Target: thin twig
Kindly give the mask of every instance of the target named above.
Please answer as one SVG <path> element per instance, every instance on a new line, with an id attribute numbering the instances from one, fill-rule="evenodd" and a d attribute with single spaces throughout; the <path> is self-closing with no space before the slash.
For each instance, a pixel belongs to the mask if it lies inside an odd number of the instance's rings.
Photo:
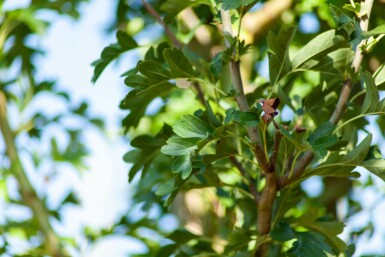
<path id="1" fill-rule="evenodd" d="M 177 48 L 181 48 L 182 47 L 182 43 L 178 40 L 169 28 L 165 23 L 157 11 L 148 3 L 144 0 L 142 0 L 142 2 L 145 8 L 154 18 L 164 29 L 168 37 Z"/>
<path id="2" fill-rule="evenodd" d="M 15 144 L 14 134 L 10 127 L 7 117 L 6 100 L 4 93 L 0 90 L 0 128 L 6 147 L 6 151 L 10 164 L 10 169 L 18 183 L 21 196 L 24 203 L 32 210 L 33 216 L 39 225 L 40 229 L 44 236 L 45 240 L 44 244 L 48 254 L 55 257 L 62 257 L 67 255 L 60 245 L 60 241 L 53 229 L 49 221 L 49 215 L 44 204 L 37 195 L 26 174 L 19 157 L 17 148 Z"/>
<path id="3" fill-rule="evenodd" d="M 278 185 L 280 189 L 288 185 L 295 180 L 300 177 L 306 168 L 311 162 L 314 157 L 313 151 L 308 150 L 297 163 L 293 171 L 291 177 L 290 174 L 285 174 L 285 176 L 279 178 Z M 340 119 L 345 111 L 353 85 L 352 79 L 350 78 L 345 81 L 341 91 L 341 93 L 335 109 L 329 120 L 333 125 L 337 124 Z M 367 10 L 367 14 L 361 17 L 360 26 L 362 31 L 367 31 L 369 23 L 370 15 L 373 4 L 373 0 L 366 0 L 361 2 L 361 6 L 366 6 Z M 357 46 L 351 67 L 355 70 L 356 74 L 360 69 L 363 58 L 363 53 L 361 50 L 362 45 L 366 44 L 366 40 L 364 40 Z"/>
<path id="4" fill-rule="evenodd" d="M 168 38 L 170 39 L 172 43 L 176 48 L 180 49 L 183 47 L 183 43 L 180 42 L 169 28 L 165 23 L 157 11 L 148 3 L 144 0 L 142 0 L 142 2 L 145 8 L 164 29 L 166 33 Z M 198 99 L 202 105 L 205 105 L 205 100 L 203 91 L 200 85 L 196 82 L 192 82 L 192 84 L 197 93 Z"/>
<path id="5" fill-rule="evenodd" d="M 240 172 L 243 177 L 248 178 L 249 183 L 248 184 L 249 189 L 253 196 L 256 203 L 257 205 L 260 198 L 260 196 L 257 191 L 256 186 L 254 182 L 247 173 L 246 169 L 245 169 L 239 161 L 234 156 L 230 156 L 229 159 Z"/>

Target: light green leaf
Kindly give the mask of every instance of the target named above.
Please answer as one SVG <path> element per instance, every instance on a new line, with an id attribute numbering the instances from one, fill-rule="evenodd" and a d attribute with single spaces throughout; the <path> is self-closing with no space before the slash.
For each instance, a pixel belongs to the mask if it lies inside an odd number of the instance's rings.
<path id="1" fill-rule="evenodd" d="M 198 149 L 197 143 L 199 140 L 199 138 L 188 138 L 172 137 L 167 140 L 167 145 L 165 145 L 160 149 L 163 154 L 175 156 L 182 155 L 187 155 L 194 151 L 194 150 Z"/>
<path id="2" fill-rule="evenodd" d="M 183 180 L 187 178 L 191 174 L 192 170 L 191 159 L 190 155 L 184 155 L 177 158 L 172 165 L 172 171 L 175 173 L 181 173 L 181 177 Z"/>
<path id="3" fill-rule="evenodd" d="M 335 30 L 329 30 L 317 36 L 308 43 L 298 51 L 296 55 L 292 61 L 292 65 L 294 69 L 299 69 L 303 67 L 301 66 L 310 59 L 319 59 L 323 57 L 326 52 L 330 52 L 335 49 L 338 49 L 345 40 L 343 36 L 337 35 L 335 34 Z"/>
<path id="4" fill-rule="evenodd" d="M 197 117 L 193 115 L 185 115 L 181 117 L 181 119 L 177 121 L 173 127 L 173 131 L 178 135 L 181 137 L 186 138 L 205 138 L 209 135 L 211 135 L 213 131 L 209 125 L 208 124 Z"/>
<path id="5" fill-rule="evenodd" d="M 383 84 L 384 82 L 385 84 L 385 63 L 381 65 L 375 72 L 373 76 L 375 81 L 375 84 L 378 86 Z"/>
<path id="6" fill-rule="evenodd" d="M 369 171 L 374 174 L 380 178 L 385 181 L 385 160 L 379 159 L 372 159 L 364 161 L 359 165 L 365 168 Z"/>
<path id="7" fill-rule="evenodd" d="M 181 50 L 174 48 L 169 48 L 164 50 L 163 54 L 164 58 L 169 66 L 171 71 L 171 73 L 173 78 L 185 78 L 194 77 L 195 75 L 194 71 L 190 62 L 189 61 L 182 52 Z"/>
<path id="8" fill-rule="evenodd" d="M 301 65 L 301 70 L 311 70 L 318 71 L 325 74 L 334 75 L 338 75 L 342 74 L 344 70 L 348 67 L 348 63 L 351 63 L 354 53 L 350 48 L 342 48 L 334 51 L 324 56 L 319 59 L 310 59 Z"/>
<path id="9" fill-rule="evenodd" d="M 293 38 L 296 31 L 296 27 L 291 27 L 287 28 L 282 28 L 276 36 L 273 32 L 269 32 L 267 39 L 267 41 L 269 48 L 268 54 L 269 60 L 269 72 L 271 84 L 274 85 L 284 76 L 291 70 L 291 65 L 289 55 L 289 46 Z"/>
<path id="10" fill-rule="evenodd" d="M 254 0 L 223 0 L 223 4 L 222 7 L 225 11 L 226 10 L 236 9 L 242 6 L 245 6 L 254 2 L 258 2 Z"/>
<path id="11" fill-rule="evenodd" d="M 368 72 L 363 73 L 363 77 L 366 87 L 366 93 L 365 97 L 364 102 L 361 109 L 361 113 L 369 113 L 375 111 L 376 111 L 377 106 L 379 101 L 379 97 L 377 89 L 373 79 L 370 73 Z"/>

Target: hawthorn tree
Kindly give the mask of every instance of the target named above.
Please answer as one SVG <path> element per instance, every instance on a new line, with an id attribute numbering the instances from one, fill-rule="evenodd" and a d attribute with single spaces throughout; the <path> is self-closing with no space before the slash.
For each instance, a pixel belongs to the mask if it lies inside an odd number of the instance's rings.
<path id="1" fill-rule="evenodd" d="M 352 256 L 355 250 L 354 239 L 345 242 L 337 236 L 343 232 L 344 221 L 359 211 L 359 203 L 352 198 L 350 193 L 359 174 L 355 167 L 362 167 L 384 180 L 385 162 L 378 146 L 372 142 L 375 129 L 366 127 L 370 115 L 381 116 L 375 120 L 384 130 L 385 99 L 380 99 L 379 92 L 384 89 L 385 75 L 382 37 L 385 32 L 384 17 L 380 16 L 385 9 L 383 4 L 369 0 L 358 3 L 339 1 L 263 1 L 243 0 L 140 1 L 119 1 L 117 10 L 117 42 L 104 49 L 99 59 L 93 63 L 95 67 L 93 81 L 97 79 L 107 65 L 126 51 L 136 51 L 142 56 L 135 67 L 131 67 L 123 74 L 125 83 L 131 89 L 120 103 L 120 108 L 127 111 L 127 115 L 122 121 L 122 127 L 132 136 L 131 147 L 123 159 L 130 164 L 128 179 L 136 185 L 134 200 L 148 211 L 157 206 L 160 219 L 171 212 L 179 218 L 179 226 L 171 232 L 159 222 L 147 216 L 138 220 L 128 215 L 119 222 L 130 228 L 126 234 L 139 238 L 148 246 L 148 252 L 138 256 Z M 319 29 L 309 35 L 305 29 L 297 27 L 301 14 L 315 11 Z M 311 197 L 300 184 L 310 178 L 316 178 L 323 182 L 323 192 Z M 340 198 L 347 199 L 347 208 L 342 217 L 336 205 Z M 268 80 L 260 76 L 266 57 L 268 61 Z M 142 229 L 150 230 L 153 236 L 145 236 Z M 150 42 L 141 40 L 149 36 Z"/>

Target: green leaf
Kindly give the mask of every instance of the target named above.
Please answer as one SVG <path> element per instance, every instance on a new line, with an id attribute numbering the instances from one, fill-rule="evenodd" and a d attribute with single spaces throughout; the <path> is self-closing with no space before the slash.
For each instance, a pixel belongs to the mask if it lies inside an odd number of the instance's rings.
<path id="1" fill-rule="evenodd" d="M 254 0 L 223 0 L 222 8 L 225 10 L 237 9 L 238 8 L 242 6 L 245 6 L 254 2 L 256 1 Z"/>
<path id="2" fill-rule="evenodd" d="M 362 31 L 361 38 L 362 39 L 366 39 L 372 36 L 378 36 L 384 34 L 385 34 L 385 24 L 383 24 L 369 31 L 363 32 Z"/>
<path id="3" fill-rule="evenodd" d="M 295 238 L 295 233 L 288 223 L 286 222 L 279 222 L 271 232 L 270 231 L 270 236 L 275 240 L 281 241 L 283 242 L 288 241 L 294 238 Z"/>
<path id="4" fill-rule="evenodd" d="M 143 90 L 138 90 L 136 89 L 129 92 L 120 104 L 120 108 L 130 110 L 130 113 L 124 118 L 122 122 L 127 131 L 130 127 L 137 127 L 139 121 L 143 118 L 148 105 L 157 97 L 164 97 L 170 93 L 175 87 L 174 85 L 168 82 L 164 82 L 156 83 L 153 81 L 150 82 L 155 84 L 146 85 L 148 86 Z M 130 80 L 126 81 L 128 83 L 132 82 L 131 78 Z"/>
<path id="5" fill-rule="evenodd" d="M 296 232 L 297 241 L 294 242 L 292 248 L 287 252 L 289 257 L 327 257 L 327 254 L 324 252 L 332 253 L 330 246 L 326 244 L 325 239 L 321 234 L 314 232 Z"/>
<path id="6" fill-rule="evenodd" d="M 285 129 L 282 125 L 278 124 L 279 129 L 283 136 L 297 148 L 297 150 L 302 152 L 303 151 L 307 149 L 309 149 L 309 147 L 305 144 L 300 141 L 291 134 L 290 133 L 290 132 Z"/>
<path id="7" fill-rule="evenodd" d="M 338 253 L 343 253 L 347 248 L 346 244 L 337 236 L 343 232 L 344 224 L 340 222 L 326 218 L 318 218 L 318 211 L 311 211 L 291 221 L 297 225 L 305 227 L 312 231 L 318 232 L 325 237 L 325 241 Z"/>
<path id="8" fill-rule="evenodd" d="M 181 176 L 184 181 L 187 177 L 188 178 L 192 171 L 191 159 L 190 155 L 184 155 L 177 158 L 172 165 L 172 171 L 175 173 L 181 173 Z"/>
<path id="9" fill-rule="evenodd" d="M 380 178 L 384 181 L 385 181 L 385 160 L 379 159 L 372 159 L 368 160 L 365 160 L 359 165 L 365 168 L 372 173 Z"/>
<path id="10" fill-rule="evenodd" d="M 178 229 L 168 236 L 167 238 L 175 242 L 180 245 L 182 245 L 192 240 L 197 238 L 197 236 L 188 231 L 184 229 Z"/>
<path id="11" fill-rule="evenodd" d="M 335 34 L 335 30 L 329 30 L 317 36 L 308 43 L 297 52 L 292 61 L 292 65 L 294 69 L 300 69 L 308 60 L 313 59 L 317 60 L 323 57 L 327 53 L 339 48 L 345 40 L 343 36 L 337 35 Z"/>
<path id="12" fill-rule="evenodd" d="M 360 165 L 365 159 L 369 152 L 372 136 L 370 133 L 364 140 L 351 151 L 346 155 L 342 157 L 341 156 L 331 155 L 325 162 L 314 168 L 310 169 L 306 172 L 302 178 L 303 179 L 307 177 L 315 175 L 328 176 L 351 176 L 356 174 L 350 172 L 356 167 Z"/>
<path id="13" fill-rule="evenodd" d="M 95 66 L 94 71 L 93 77 L 92 78 L 92 82 L 95 83 L 103 71 L 109 63 L 118 57 L 124 52 L 138 47 L 138 45 L 134 39 L 124 32 L 122 31 L 117 31 L 116 37 L 117 37 L 118 42 L 114 44 L 112 44 L 108 46 L 102 51 L 101 56 L 99 59 L 92 63 L 93 66 Z"/>
<path id="14" fill-rule="evenodd" d="M 384 82 L 385 84 L 385 63 L 381 65 L 375 72 L 373 76 L 375 81 L 375 84 L 378 86 L 383 84 Z"/>
<path id="15" fill-rule="evenodd" d="M 376 111 L 377 106 L 379 101 L 379 97 L 377 89 L 373 79 L 370 73 L 368 72 L 363 73 L 363 77 L 366 87 L 366 93 L 365 97 L 364 102 L 361 109 L 361 113 L 369 113 L 375 111 Z"/>
<path id="16" fill-rule="evenodd" d="M 224 123 L 227 124 L 231 122 L 232 121 L 237 122 L 247 127 L 257 126 L 260 122 L 260 120 L 258 114 L 253 112 L 244 112 L 231 108 L 226 111 L 226 115 Z"/>
<path id="17" fill-rule="evenodd" d="M 217 128 L 221 126 L 222 126 L 222 124 L 215 115 L 209 102 L 210 101 L 206 101 L 205 104 L 206 106 L 207 116 L 210 123 L 213 127 Z"/>
<path id="18" fill-rule="evenodd" d="M 338 141 L 338 137 L 336 135 L 332 135 L 333 132 L 335 128 L 335 125 L 333 125 L 328 121 L 323 123 L 311 134 L 307 140 L 312 147 L 318 159 L 325 157 L 327 153 L 326 149 L 329 147 L 333 146 Z"/>
<path id="19" fill-rule="evenodd" d="M 174 185 L 175 181 L 173 180 L 168 180 L 160 184 L 155 193 L 155 194 L 159 196 L 163 196 L 171 193 L 174 189 Z"/>
<path id="20" fill-rule="evenodd" d="M 179 155 L 188 155 L 198 148 L 197 144 L 199 140 L 199 138 L 188 138 L 172 137 L 167 140 L 167 145 L 165 145 L 161 148 L 161 152 L 166 155 L 178 156 Z"/>
<path id="21" fill-rule="evenodd" d="M 210 0 L 182 0 L 184 1 L 178 0 L 166 0 L 161 6 L 161 10 L 166 12 L 167 14 L 164 20 L 167 23 L 171 23 L 177 14 L 189 7 L 192 7 L 198 5 L 203 4 L 211 6 L 211 4 Z"/>
<path id="22" fill-rule="evenodd" d="M 324 74 L 333 75 L 343 75 L 344 72 L 349 63 L 351 63 L 354 53 L 350 48 L 342 48 L 334 51 L 318 59 L 310 59 L 301 65 L 301 70 L 311 70 L 318 71 Z"/>
<path id="23" fill-rule="evenodd" d="M 169 80 L 171 78 L 171 74 L 169 70 L 164 67 L 163 65 L 158 62 L 151 60 L 147 61 L 145 61 L 141 62 L 138 66 L 138 70 L 144 75 L 148 78 L 152 80 L 165 81 Z"/>
<path id="24" fill-rule="evenodd" d="M 193 115 L 185 115 L 181 117 L 181 119 L 177 121 L 173 127 L 173 131 L 178 135 L 181 137 L 186 138 L 200 138 L 202 139 L 207 137 L 213 133 L 213 131 L 209 125 L 197 117 Z"/>
<path id="25" fill-rule="evenodd" d="M 164 50 L 163 54 L 164 58 L 169 66 L 171 73 L 173 78 L 187 78 L 194 77 L 195 75 L 194 71 L 190 62 L 186 57 L 181 50 L 174 48 L 169 48 Z"/>
<path id="26" fill-rule="evenodd" d="M 269 72 L 271 84 L 273 85 L 277 84 L 280 79 L 290 72 L 291 66 L 289 55 L 289 46 L 293 38 L 296 31 L 296 27 L 290 27 L 286 28 L 282 28 L 276 36 L 273 32 L 269 32 L 267 39 L 267 41 L 269 48 L 268 54 L 269 60 Z"/>

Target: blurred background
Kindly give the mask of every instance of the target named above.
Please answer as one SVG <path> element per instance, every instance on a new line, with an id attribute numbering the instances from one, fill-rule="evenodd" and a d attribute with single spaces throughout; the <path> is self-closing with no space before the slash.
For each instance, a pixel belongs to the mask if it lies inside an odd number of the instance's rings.
<path id="1" fill-rule="evenodd" d="M 67 249 L 71 256 L 132 256 L 146 251 L 146 245 L 127 231 L 131 229 L 126 219 L 138 220 L 142 217 L 158 220 L 162 207 L 156 206 L 143 211 L 140 205 L 134 204 L 131 197 L 135 190 L 135 181 L 130 185 L 127 178 L 128 164 L 123 161 L 123 155 L 130 149 L 128 136 L 123 135 L 121 121 L 125 113 L 118 108 L 120 101 L 129 90 L 125 85 L 121 74 L 134 67 L 142 54 L 142 50 L 126 53 L 108 67 L 94 85 L 91 81 L 94 69 L 90 64 L 99 57 L 103 48 L 116 41 L 115 34 L 123 1 L 90 0 L 86 1 L 50 1 L 4 0 L 0 2 L 1 12 L 1 23 L 0 38 L 1 42 L 0 87 L 5 93 L 9 125 L 16 134 L 15 141 L 18 152 L 15 161 L 21 163 L 23 170 L 36 194 L 46 206 L 52 228 L 43 233 L 49 234 L 51 230 L 68 244 Z M 19 191 L 18 178 L 11 174 L 11 161 L 5 157 L 5 144 L 2 137 L 0 143 L 0 250 L 1 256 L 18 256 L 33 248 L 36 256 L 44 256 L 38 251 L 45 247 L 39 238 L 38 226 L 32 218 L 34 212 L 26 206 L 23 193 Z M 385 256 L 384 186 L 382 181 L 361 169 L 362 175 L 352 193 L 351 198 L 359 204 L 359 211 L 349 218 L 342 238 L 348 240 L 353 230 L 360 235 L 355 256 L 370 254 Z M 291 10 L 282 14 L 284 20 L 298 20 L 300 33 L 305 41 L 321 30 L 322 16 L 328 3 L 322 1 L 300 1 L 286 8 Z M 143 26 L 144 21 L 127 15 L 131 26 L 145 29 L 144 33 L 136 33 L 135 38 L 141 45 L 163 35 L 159 25 Z M 302 188 L 311 196 L 318 196 L 324 188 L 320 178 L 313 178 L 303 183 Z M 162 215 L 159 225 L 165 234 L 177 227 L 179 222 L 175 215 Z M 372 118 L 366 128 L 374 133 L 376 142 L 384 149 L 383 132 Z M 268 56 L 261 56 L 256 68 L 260 77 L 268 79 Z M 157 234 L 147 228 L 136 232 L 142 237 L 162 242 Z M 126 5 L 139 9 L 141 1 L 127 1 Z M 8 39 L 6 32 L 15 28 L 19 28 Z M 147 111 L 159 108 L 160 103 L 155 102 Z M 264 2 L 255 6 L 255 11 L 263 6 Z M 346 202 L 340 201 L 341 209 Z"/>

